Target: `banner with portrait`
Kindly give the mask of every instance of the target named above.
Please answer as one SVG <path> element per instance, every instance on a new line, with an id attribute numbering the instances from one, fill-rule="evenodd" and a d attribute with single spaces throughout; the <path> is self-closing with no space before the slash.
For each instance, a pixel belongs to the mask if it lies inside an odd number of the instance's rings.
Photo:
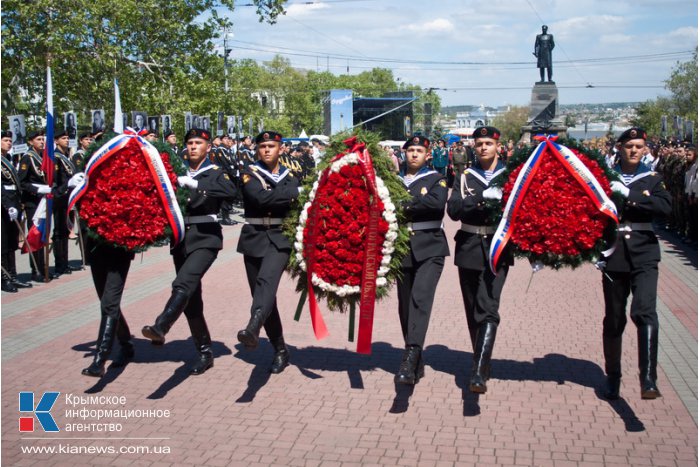
<path id="1" fill-rule="evenodd" d="M 77 133 L 77 127 L 78 129 L 76 113 L 74 111 L 64 112 L 64 129 L 68 135 L 69 141 L 69 148 L 78 148 Z"/>
<path id="2" fill-rule="evenodd" d="M 90 111 L 91 113 L 91 131 L 93 135 L 100 132 L 104 132 L 106 130 L 105 119 L 105 113 L 104 109 L 94 109 Z"/>
<path id="3" fill-rule="evenodd" d="M 13 145 L 12 150 L 12 154 L 22 154 L 28 150 L 27 139 L 27 134 L 24 115 L 12 115 L 8 117 L 9 128 L 12 133 L 12 141 Z"/>

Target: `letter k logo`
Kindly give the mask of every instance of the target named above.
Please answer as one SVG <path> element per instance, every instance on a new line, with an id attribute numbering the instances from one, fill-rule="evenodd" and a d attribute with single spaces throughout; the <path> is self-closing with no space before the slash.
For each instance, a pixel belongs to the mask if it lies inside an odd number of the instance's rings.
<path id="1" fill-rule="evenodd" d="M 38 404 L 34 406 L 34 392 L 19 392 L 19 412 L 29 412 L 36 416 L 42 428 L 46 432 L 56 432 L 60 431 L 53 417 L 50 412 L 60 393 L 58 392 L 44 392 Z M 34 416 L 19 417 L 19 432 L 34 432 Z"/>

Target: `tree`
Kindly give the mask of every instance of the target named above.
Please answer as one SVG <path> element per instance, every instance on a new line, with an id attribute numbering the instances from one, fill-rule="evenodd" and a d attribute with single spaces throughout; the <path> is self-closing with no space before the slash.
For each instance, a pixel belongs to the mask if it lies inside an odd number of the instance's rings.
<path id="1" fill-rule="evenodd" d="M 527 122 L 529 114 L 529 108 L 526 106 L 512 106 L 508 111 L 494 118 L 492 125 L 500 130 L 502 135 L 501 140 L 506 142 L 511 139 L 517 142 L 520 138 L 521 134 L 521 129 Z"/>
<path id="2" fill-rule="evenodd" d="M 215 64 L 214 41 L 219 35 L 222 25 L 231 25 L 218 15 L 220 10 L 232 12 L 235 0 L 193 0 L 168 2 L 166 9 L 158 0 L 123 0 L 119 2 L 80 0 L 8 0 L 3 2 L 2 49 L 3 112 L 30 111 L 29 102 L 20 98 L 16 90 L 21 87 L 43 110 L 45 98 L 45 71 L 48 63 L 52 66 L 56 113 L 73 109 L 84 110 L 101 107 L 113 99 L 113 78 L 119 78 L 123 109 L 137 109 L 152 112 L 168 109 L 174 93 L 182 93 L 191 98 L 196 95 L 209 95 L 208 90 L 202 90 L 203 79 L 211 77 L 207 67 Z M 274 23 L 276 17 L 283 12 L 284 0 L 253 0 L 262 20 Z"/>
<path id="3" fill-rule="evenodd" d="M 696 47 L 693 57 L 689 62 L 677 63 L 669 78 L 665 81 L 667 90 L 671 92 L 671 97 L 662 97 L 642 103 L 636 108 L 637 117 L 631 121 L 633 125 L 642 127 L 652 134 L 660 134 L 661 126 L 661 119 L 664 115 L 668 117 L 669 127 L 672 119 L 676 115 L 695 122 L 695 131 L 697 135 L 698 113 L 698 48 Z"/>

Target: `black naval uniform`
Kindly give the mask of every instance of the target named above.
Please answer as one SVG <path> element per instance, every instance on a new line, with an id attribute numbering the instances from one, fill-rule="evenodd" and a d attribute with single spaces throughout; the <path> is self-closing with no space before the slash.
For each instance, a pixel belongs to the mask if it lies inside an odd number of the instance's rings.
<path id="1" fill-rule="evenodd" d="M 90 237 L 86 238 L 86 251 L 89 261 L 91 273 L 96 292 L 100 300 L 100 310 L 101 318 L 96 347 L 96 353 L 93 361 L 90 366 L 82 370 L 82 374 L 87 376 L 100 377 L 104 375 L 104 368 L 115 338 L 120 342 L 120 352 L 113 362 L 114 367 L 124 366 L 134 355 L 134 348 L 131 342 L 131 333 L 125 318 L 121 311 L 120 304 L 131 262 L 134 258 L 134 253 L 122 248 L 95 241 Z"/>
<path id="2" fill-rule="evenodd" d="M 236 167 L 230 152 L 227 147 L 223 146 L 213 147 L 210 156 L 210 160 L 221 168 L 235 184 L 236 174 Z M 221 207 L 221 225 L 236 225 L 238 222 L 230 218 L 231 213 L 233 209 L 232 204 L 232 200 L 223 200 Z"/>
<path id="3" fill-rule="evenodd" d="M 448 193 L 445 177 L 434 170 L 424 167 L 414 177 L 404 176 L 403 181 L 412 198 L 404 206 L 404 211 L 409 222 L 408 226 L 411 232 L 410 243 L 410 252 L 404 259 L 402 265 L 402 277 L 397 280 L 400 322 L 405 343 L 405 350 L 401 366 L 395 377 L 395 383 L 414 384 L 424 375 L 424 366 L 421 353 L 424 345 L 436 289 L 445 263 L 445 256 L 449 256 L 449 249 L 442 225 Z"/>
<path id="4" fill-rule="evenodd" d="M 21 197 L 25 211 L 28 231 L 32 224 L 33 218 L 38 205 L 43 195 L 38 193 L 37 185 L 46 185 L 44 174 L 41 168 L 42 162 L 42 156 L 36 153 L 35 149 L 31 148 L 21 157 L 18 174 L 22 194 Z M 38 272 L 30 257 L 30 266 L 32 273 L 32 280 L 39 282 L 44 282 L 45 259 L 44 258 L 43 249 L 32 253 L 36 261 Z"/>
<path id="5" fill-rule="evenodd" d="M 509 268 L 513 263 L 513 258 L 508 249 L 503 253 L 497 266 L 497 271 L 495 276 L 489 267 L 489 250 L 495 229 L 488 221 L 491 213 L 484 200 L 483 193 L 490 185 L 485 173 L 478 164 L 464 171 L 461 177 L 455 177 L 453 190 L 447 205 L 447 213 L 451 219 L 461 221 L 462 225 L 455 237 L 455 263 L 458 267 L 460 284 L 474 356 L 474 362 L 470 387 L 471 391 L 481 393 L 486 391 L 485 383 L 490 373 L 490 360 L 500 316 L 498 312 L 501 294 Z M 493 174 L 492 178 L 498 175 L 503 169 L 503 164 L 499 162 Z"/>
<path id="6" fill-rule="evenodd" d="M 190 169 L 189 175 L 197 182 L 197 189 L 189 188 L 190 193 L 184 218 L 185 232 L 183 240 L 176 245 L 170 246 L 177 275 L 172 284 L 172 294 L 153 326 L 145 326 L 142 331 L 145 337 L 150 338 L 154 344 L 163 344 L 165 336 L 175 322 L 184 311 L 200 358 L 191 369 L 191 374 L 201 374 L 213 366 L 213 353 L 211 347 L 211 339 L 203 312 L 202 287 L 201 280 L 218 255 L 223 246 L 222 228 L 216 218 L 224 200 L 233 198 L 236 194 L 236 189 L 229 177 L 223 170 L 206 159 L 195 172 Z"/>
<path id="7" fill-rule="evenodd" d="M 652 222 L 655 217 L 667 217 L 671 211 L 671 196 L 665 188 L 662 177 L 659 173 L 650 171 L 644 164 L 640 163 L 634 176 L 624 183 L 629 190 L 628 196 L 621 201 L 617 198 L 616 203 L 620 223 L 615 251 L 605 259 L 602 281 L 605 303 L 605 317 L 603 321 L 603 338 L 606 373 L 608 377 L 607 397 L 614 399 L 618 397 L 621 374 L 621 358 L 622 336 L 626 323 L 627 298 L 632 291 L 631 318 L 637 328 L 640 380 L 643 398 L 654 398 L 660 396 L 656 383 L 656 371 L 658 344 L 658 318 L 656 308 L 656 300 L 660 251 L 658 240 L 653 230 Z M 619 164 L 614 170 L 621 173 Z"/>
<path id="8" fill-rule="evenodd" d="M 31 285 L 18 281 L 16 273 L 15 251 L 20 248 L 18 242 L 19 234 L 19 230 L 16 222 L 11 220 L 8 212 L 10 208 L 16 209 L 18 213 L 18 221 L 21 211 L 21 193 L 18 175 L 11 161 L 3 156 L 2 159 L 2 210 L 1 217 L 2 221 L 1 228 L 2 244 L 1 262 L 3 270 L 2 273 L 2 290 L 9 292 L 16 292 L 18 287 L 31 287 Z"/>
<path id="9" fill-rule="evenodd" d="M 290 255 L 292 246 L 289 240 L 283 233 L 281 226 L 290 209 L 291 204 L 299 195 L 299 182 L 286 167 L 281 166 L 277 174 L 270 173 L 263 162 L 259 161 L 247 167 L 243 177 L 243 193 L 246 223 L 241 230 L 237 251 L 243 254 L 247 277 L 252 296 L 251 317 L 246 329 L 239 331 L 238 338 L 247 348 L 257 348 L 260 329 L 263 325 L 267 335 L 275 350 L 275 356 L 271 369 L 272 373 L 279 373 L 287 366 L 289 356 L 284 342 L 282 325 L 276 299 L 278 286 Z"/>
<path id="10" fill-rule="evenodd" d="M 56 275 L 69 274 L 74 270 L 79 270 L 80 268 L 73 268 L 69 266 L 68 259 L 69 230 L 67 224 L 68 211 L 67 213 L 68 200 L 71 190 L 68 186 L 68 181 L 77 171 L 75 166 L 66 155 L 62 154 L 59 148 L 56 148 L 55 155 L 54 195 L 53 210 L 53 233 L 52 240 Z"/>

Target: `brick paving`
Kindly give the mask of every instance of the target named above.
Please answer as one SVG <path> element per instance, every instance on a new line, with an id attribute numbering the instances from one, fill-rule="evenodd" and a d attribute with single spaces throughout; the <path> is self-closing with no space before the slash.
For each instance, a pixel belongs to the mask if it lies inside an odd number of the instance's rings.
<path id="1" fill-rule="evenodd" d="M 136 359 L 124 369 L 111 369 L 101 381 L 79 375 L 89 363 L 99 320 L 98 305 L 87 270 L 17 294 L 2 294 L 2 460 L 7 465 L 212 465 L 295 465 L 299 466 L 370 465 L 670 465 L 698 465 L 697 396 L 697 253 L 663 233 L 658 306 L 661 323 L 659 385 L 664 397 L 653 401 L 640 400 L 636 366 L 636 334 L 631 323 L 624 337 L 622 399 L 611 403 L 600 396 L 598 390 L 604 380 L 601 341 L 603 308 L 600 274 L 591 266 L 570 270 L 537 272 L 526 294 L 531 274 L 527 262 L 518 261 L 508 277 L 502 301 L 502 323 L 499 328 L 488 394 L 476 396 L 466 390 L 471 358 L 456 269 L 449 260 L 439 284 L 425 351 L 426 376 L 415 388 L 394 386 L 393 377 L 403 352 L 395 294 L 377 305 L 372 356 L 358 355 L 347 339 L 347 315 L 324 313 L 332 336 L 320 342 L 314 339 L 307 310 L 299 323 L 292 320 L 298 298 L 288 277 L 282 282 L 279 302 L 293 364 L 279 376 L 267 373 L 273 350 L 265 338 L 257 351 L 244 351 L 234 335 L 247 321 L 250 303 L 241 256 L 234 251 L 241 226 L 225 227 L 225 248 L 204 280 L 205 311 L 214 342 L 215 367 L 203 376 L 189 377 L 187 367 L 195 352 L 184 317 L 173 327 L 163 348 L 152 347 L 140 334 L 141 325 L 150 324 L 166 302 L 174 274 L 167 248 L 153 249 L 134 261 L 121 307 L 135 336 Z M 18 433 L 18 391 L 61 391 L 52 413 L 62 430 L 54 436 L 37 429 L 31 434 Z M 170 417 L 82 419 L 67 413 L 66 396 L 125 396 L 125 406 L 78 405 L 87 409 L 170 410 Z M 66 425 L 80 423 L 121 423 L 120 432 L 67 432 Z M 150 453 L 58 453 L 59 443 L 63 449 L 150 449 Z M 22 449 L 54 446 L 56 453 L 26 453 Z M 453 237 L 457 224 L 447 221 L 448 237 Z M 26 269 L 26 256 L 17 260 Z"/>

